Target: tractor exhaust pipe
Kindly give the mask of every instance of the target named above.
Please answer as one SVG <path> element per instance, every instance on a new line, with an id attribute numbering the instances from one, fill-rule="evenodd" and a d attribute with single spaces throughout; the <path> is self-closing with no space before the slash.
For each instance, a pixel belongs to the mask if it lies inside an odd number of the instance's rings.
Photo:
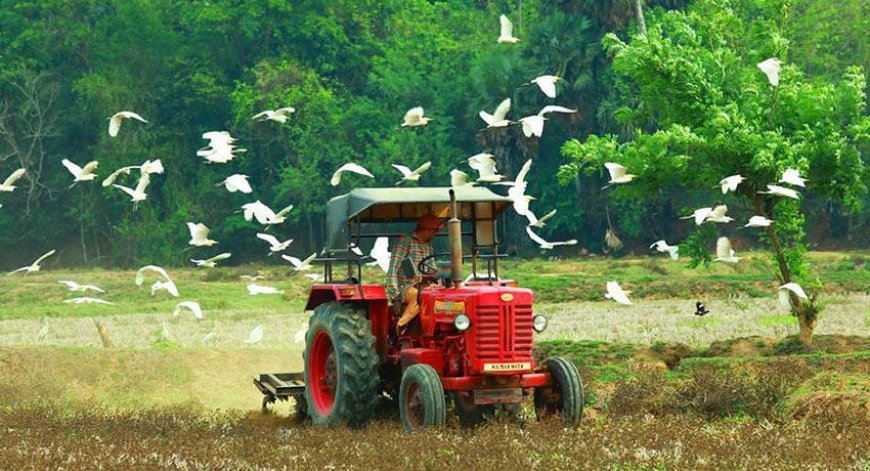
<path id="1" fill-rule="evenodd" d="M 450 251 L 450 267 L 452 286 L 459 287 L 462 280 L 462 252 L 461 229 L 461 222 L 458 218 L 458 211 L 455 193 L 453 189 L 449 189 L 450 201 L 450 218 L 448 222 L 448 235 Z"/>

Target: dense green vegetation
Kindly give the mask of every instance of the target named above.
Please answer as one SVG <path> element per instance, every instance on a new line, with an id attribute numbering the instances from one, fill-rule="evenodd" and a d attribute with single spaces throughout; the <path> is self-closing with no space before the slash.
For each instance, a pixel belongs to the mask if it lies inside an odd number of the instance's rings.
<path id="1" fill-rule="evenodd" d="M 638 88 L 617 76 L 600 42 L 608 32 L 628 42 L 635 32 L 635 1 L 581 0 L 478 1 L 242 0 L 230 1 L 82 0 L 0 1 L 0 180 L 22 165 L 29 170 L 16 192 L 0 194 L 0 263 L 6 268 L 53 247 L 62 249 L 60 263 L 68 265 L 131 265 L 144 262 L 179 264 L 186 262 L 187 221 L 207 223 L 221 248 L 235 253 L 231 263 L 260 260 L 264 245 L 252 236 L 259 229 L 236 212 L 242 204 L 257 199 L 277 208 L 294 203 L 289 222 L 274 232 L 297 240 L 290 250 L 298 256 L 321 246 L 323 205 L 331 197 L 362 185 L 391 186 L 400 176 L 389 164 L 434 162 L 420 185 L 447 185 L 451 167 L 469 171 L 463 160 L 483 150 L 497 155 L 501 171 L 511 177 L 527 158 L 535 158 L 528 192 L 538 197 L 533 210 L 560 209 L 544 236 L 577 238 L 590 250 L 598 251 L 607 224 L 600 174 L 577 176 L 567 187 L 553 184 L 557 167 L 567 162 L 558 151 L 566 140 L 610 132 L 630 139 L 632 130 L 616 111 L 639 100 Z M 780 10 L 779 28 L 762 54 L 781 53 L 791 69 L 813 80 L 837 82 L 848 66 L 868 67 L 867 15 L 864 1 L 850 0 L 833 4 L 819 0 L 725 0 L 706 4 L 745 13 L 755 7 Z M 683 239 L 687 227 L 666 219 L 697 200 L 696 194 L 674 185 L 653 201 L 611 203 L 614 226 L 629 248 L 642 248 L 657 238 Z M 148 198 L 135 212 L 122 192 L 84 183 L 67 190 L 72 178 L 59 162 L 65 157 L 79 164 L 98 159 L 101 178 L 120 167 L 160 157 L 168 170 L 152 179 Z M 867 213 L 850 214 L 844 206 L 812 197 L 801 205 L 812 225 L 810 241 L 834 246 L 865 243 L 869 226 Z M 500 132 L 480 132 L 479 109 L 492 110 L 505 96 L 513 99 L 512 119 L 536 113 L 546 103 L 579 108 L 577 115 L 551 116 L 541 139 L 525 138 L 517 125 Z M 205 144 L 202 132 L 228 129 L 248 152 L 226 165 L 208 165 L 194 153 Z M 337 189 L 326 184 L 330 173 L 349 159 L 363 164 L 377 176 L 374 181 L 349 175 Z M 106 118 L 121 109 L 138 111 L 150 124 L 124 126 L 116 139 L 106 135 Z M 666 20 L 665 10 L 692 8 L 693 2 L 677 0 L 645 1 L 648 28 Z M 251 175 L 254 195 L 230 194 L 216 184 L 233 172 Z M 254 112 L 290 105 L 297 109 L 286 125 L 251 122 Z M 403 113 L 412 106 L 423 106 L 434 121 L 423 129 L 398 129 Z M 554 101 L 524 83 L 542 73 L 563 76 Z M 521 42 L 511 45 L 496 43 L 499 13 L 510 15 Z M 508 241 L 526 252 L 530 248 L 520 224 L 510 216 Z M 645 126 L 655 129 L 658 117 L 647 116 Z"/>

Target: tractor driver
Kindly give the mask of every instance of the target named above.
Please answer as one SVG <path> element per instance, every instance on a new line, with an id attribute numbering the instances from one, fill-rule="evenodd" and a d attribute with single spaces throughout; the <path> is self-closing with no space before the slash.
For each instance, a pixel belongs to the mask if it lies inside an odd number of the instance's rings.
<path id="1" fill-rule="evenodd" d="M 401 268 L 404 260 L 409 257 L 416 268 L 421 260 L 433 254 L 434 250 L 430 243 L 439 230 L 443 228 L 444 222 L 435 215 L 423 215 L 417 221 L 415 230 L 399 239 L 392 250 L 389 268 L 387 272 L 386 291 L 394 306 L 406 304 L 396 326 L 400 334 L 406 329 L 406 325 L 419 314 L 418 296 L 420 276 L 406 277 Z"/>

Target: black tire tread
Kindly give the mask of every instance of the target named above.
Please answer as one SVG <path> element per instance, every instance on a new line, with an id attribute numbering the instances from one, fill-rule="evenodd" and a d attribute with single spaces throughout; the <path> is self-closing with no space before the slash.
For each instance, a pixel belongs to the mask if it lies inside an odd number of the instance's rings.
<path id="1" fill-rule="evenodd" d="M 400 419 L 403 426 L 407 431 L 415 431 L 407 418 L 404 406 L 408 387 L 412 382 L 416 382 L 423 392 L 426 411 L 426 416 L 422 425 L 424 427 L 445 425 L 446 419 L 446 402 L 443 387 L 438 374 L 429 364 L 416 364 L 410 366 L 403 372 L 399 395 Z"/>

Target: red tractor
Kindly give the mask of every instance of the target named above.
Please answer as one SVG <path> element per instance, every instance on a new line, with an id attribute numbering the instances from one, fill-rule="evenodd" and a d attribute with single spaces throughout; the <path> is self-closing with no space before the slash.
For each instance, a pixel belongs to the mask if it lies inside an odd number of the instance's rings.
<path id="1" fill-rule="evenodd" d="M 325 265 L 324 282 L 312 286 L 305 310 L 313 310 L 305 340 L 304 373 L 263 374 L 253 381 L 265 396 L 262 405 L 294 397 L 299 415 L 309 417 L 314 424 L 362 426 L 372 418 L 380 401 L 387 397 L 397 401 L 402 425 L 409 430 L 445 423 L 448 398 L 463 425 L 474 425 L 493 410 L 518 408 L 524 397 L 533 393 L 536 416 L 558 415 L 571 427 L 579 423 L 584 403 L 583 387 L 576 366 L 562 358 L 552 358 L 536 365 L 532 353 L 534 333 L 544 331 L 548 319 L 533 312 L 533 292 L 499 276 L 498 264 L 503 222 L 502 213 L 512 201 L 485 188 L 468 187 L 462 188 L 385 188 L 357 189 L 329 201 L 327 208 L 327 243 L 320 261 Z M 404 235 L 383 231 L 413 221 L 425 213 L 447 218 L 449 252 L 432 254 L 417 265 L 403 263 L 403 271 L 414 270 L 424 281 L 419 293 L 420 312 L 412 329 L 400 336 L 395 328 L 403 306 L 390 306 L 382 279 L 372 283 L 361 282 L 361 258 L 350 249 L 361 245 L 361 240 Z M 462 277 L 463 259 L 470 261 L 471 273 L 466 279 Z M 463 255 L 463 239 L 470 242 L 469 255 Z"/>

